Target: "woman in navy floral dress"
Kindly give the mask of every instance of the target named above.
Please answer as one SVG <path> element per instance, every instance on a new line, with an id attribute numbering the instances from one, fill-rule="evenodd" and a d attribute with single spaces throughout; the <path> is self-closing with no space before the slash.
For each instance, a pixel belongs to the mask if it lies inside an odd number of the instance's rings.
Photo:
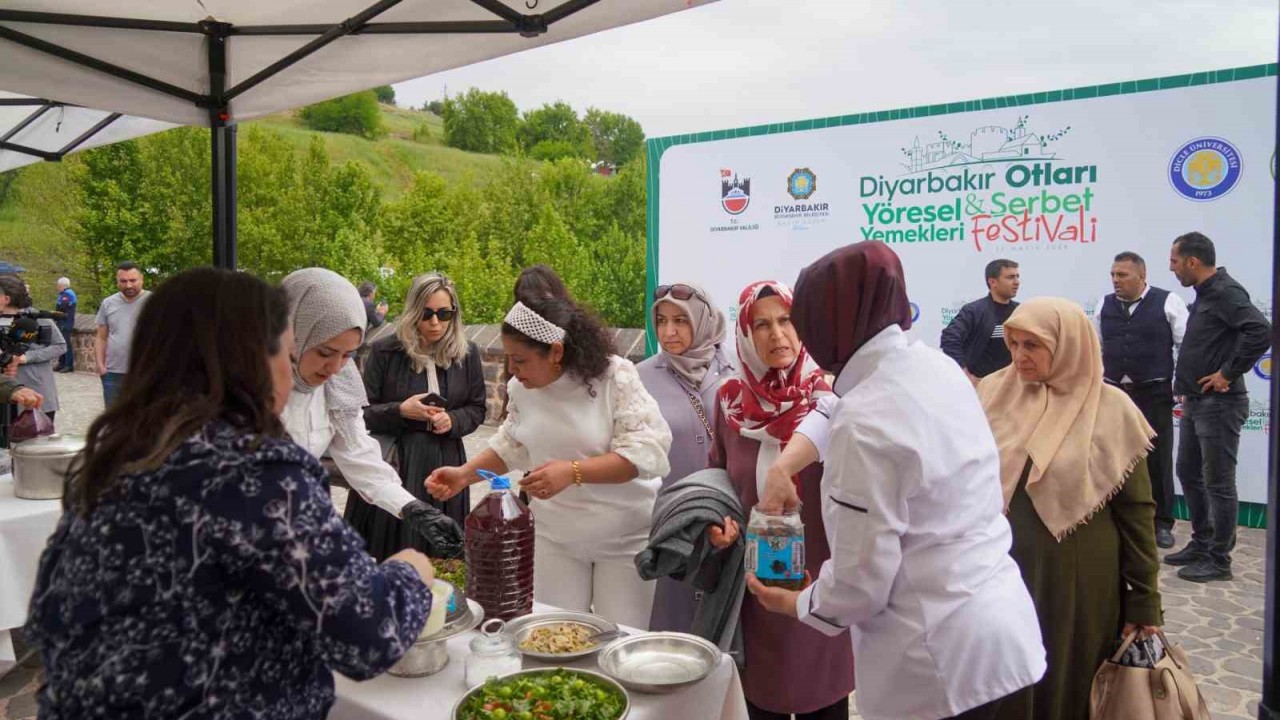
<path id="1" fill-rule="evenodd" d="M 39 694 L 40 718 L 222 718 L 323 719 L 333 702 L 333 670 L 361 680 L 386 671 L 410 647 L 424 625 L 430 606 L 431 563 L 410 549 L 377 566 L 331 504 L 321 466 L 308 452 L 287 439 L 277 415 L 292 388 L 292 340 L 284 294 L 247 275 L 205 268 L 184 272 L 158 288 L 139 318 L 122 397 L 90 427 L 87 445 L 70 472 L 64 514 L 41 562 L 26 635 L 41 653 L 48 673 Z"/>

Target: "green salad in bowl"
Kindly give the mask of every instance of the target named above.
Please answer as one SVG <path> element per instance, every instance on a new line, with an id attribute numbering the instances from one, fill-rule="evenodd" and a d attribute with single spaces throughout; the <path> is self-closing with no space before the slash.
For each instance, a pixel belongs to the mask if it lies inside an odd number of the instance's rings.
<path id="1" fill-rule="evenodd" d="M 454 708 L 453 720 L 622 720 L 628 713 L 630 704 L 625 690 L 613 680 L 593 672 L 559 668 L 526 671 L 492 679 L 467 693 Z"/>

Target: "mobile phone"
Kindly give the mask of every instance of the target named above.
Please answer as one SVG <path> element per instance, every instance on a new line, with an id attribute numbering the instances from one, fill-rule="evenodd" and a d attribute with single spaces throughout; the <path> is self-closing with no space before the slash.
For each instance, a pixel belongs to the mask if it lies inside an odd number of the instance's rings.
<path id="1" fill-rule="evenodd" d="M 444 397 L 437 393 L 428 393 L 425 397 L 421 398 L 421 404 L 442 408 L 446 407 L 447 400 Z"/>

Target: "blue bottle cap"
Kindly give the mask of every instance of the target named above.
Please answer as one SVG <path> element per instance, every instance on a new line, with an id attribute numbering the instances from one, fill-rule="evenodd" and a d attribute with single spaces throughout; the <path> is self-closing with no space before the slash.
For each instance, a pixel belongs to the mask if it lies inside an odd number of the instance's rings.
<path id="1" fill-rule="evenodd" d="M 483 479 L 488 480 L 491 486 L 491 490 L 510 490 L 510 481 L 508 477 L 498 475 L 495 473 L 481 469 L 476 471 L 479 476 Z"/>

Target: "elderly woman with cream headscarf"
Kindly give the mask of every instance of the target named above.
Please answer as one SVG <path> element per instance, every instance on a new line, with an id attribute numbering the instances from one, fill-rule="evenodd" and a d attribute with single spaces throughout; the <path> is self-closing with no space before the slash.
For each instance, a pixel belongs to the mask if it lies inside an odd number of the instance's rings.
<path id="1" fill-rule="evenodd" d="M 379 443 L 368 432 L 361 412 L 368 403 L 363 380 L 350 359 L 363 342 L 367 318 L 363 303 L 355 287 L 339 275 L 324 268 L 309 268 L 292 272 L 281 283 L 288 296 L 290 319 L 296 339 L 294 387 L 281 418 L 292 439 L 318 458 L 328 452 L 350 485 L 365 501 L 401 519 L 426 540 L 426 553 L 437 558 L 457 557 L 461 552 L 461 531 L 457 524 L 432 506 L 414 497 L 403 487 L 396 471 L 384 461 Z"/>
<path id="2" fill-rule="evenodd" d="M 1138 628 L 1148 632 L 1162 623 L 1151 487 L 1145 460 L 1154 432 L 1132 401 L 1121 391 L 1104 383 L 1100 343 L 1085 312 L 1075 303 L 1058 298 L 1036 298 L 1021 305 L 1003 325 L 1013 364 L 983 379 L 978 390 L 999 449 L 1003 495 L 1013 533 L 1012 552 L 1037 608 L 1048 658 L 1048 672 L 1042 681 L 1005 702 L 997 717 L 1001 720 L 1084 720 L 1088 717 L 1091 680 L 1098 667 L 1113 651 L 1119 634 Z"/>
<path id="3" fill-rule="evenodd" d="M 651 310 L 660 352 L 640 363 L 636 368 L 645 387 L 657 402 L 672 432 L 672 443 L 669 455 L 671 470 L 663 480 L 663 487 L 707 467 L 717 391 L 722 380 L 733 375 L 736 370 L 721 350 L 727 323 L 724 313 L 711 304 L 710 297 L 703 288 L 688 283 L 676 283 L 657 287 Z M 690 585 L 669 577 L 658 578 L 650 630 L 690 632 L 695 609 L 694 590 Z"/>

